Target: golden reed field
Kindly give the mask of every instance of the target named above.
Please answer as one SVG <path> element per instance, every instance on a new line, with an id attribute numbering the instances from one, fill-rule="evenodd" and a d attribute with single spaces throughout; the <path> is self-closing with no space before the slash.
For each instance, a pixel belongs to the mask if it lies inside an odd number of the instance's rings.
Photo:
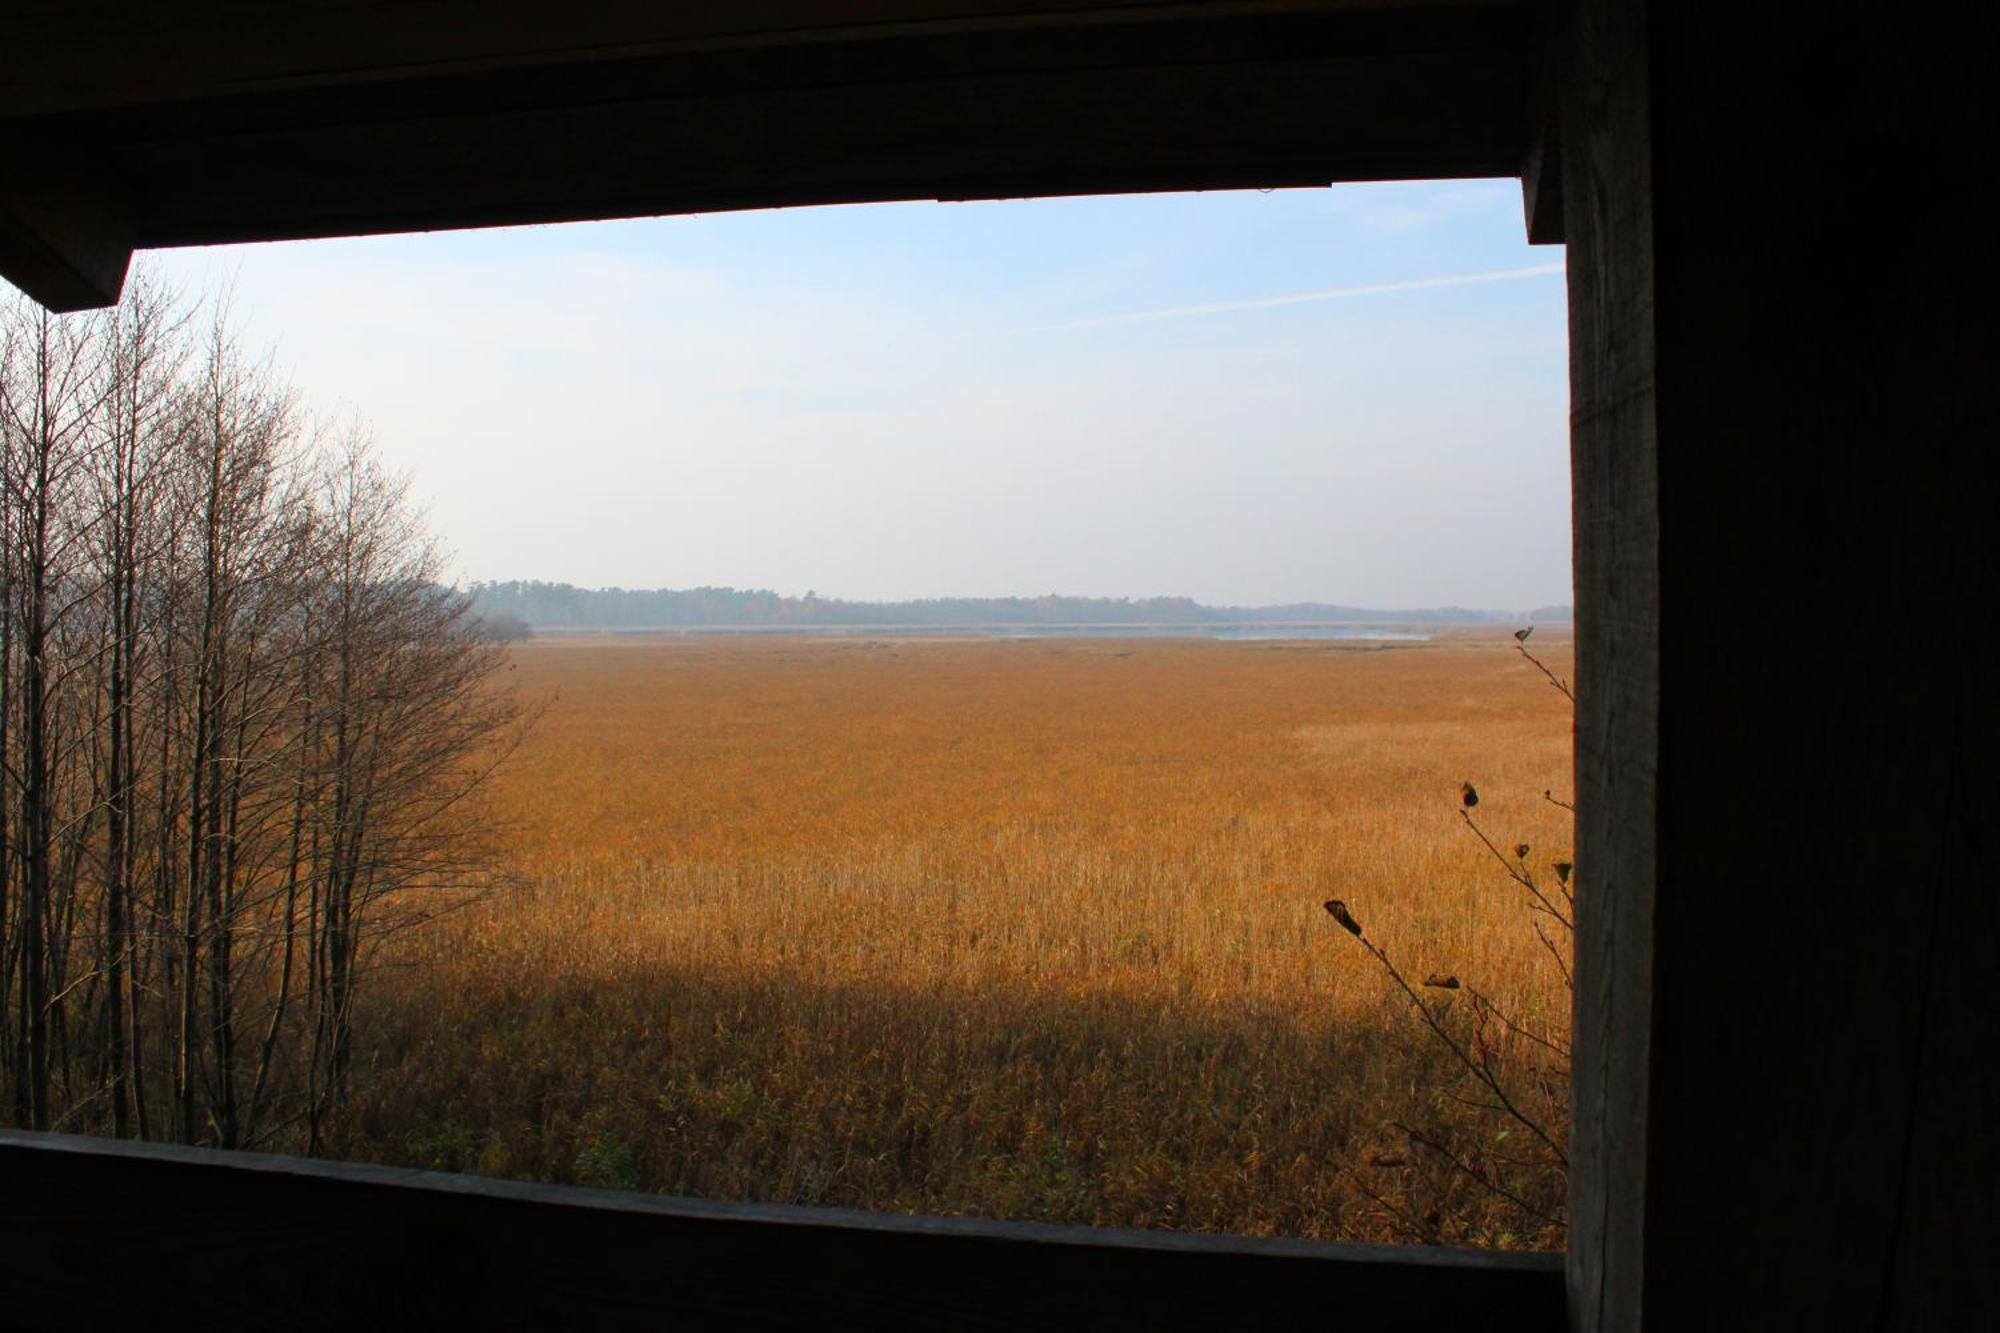
<path id="1" fill-rule="evenodd" d="M 517 882 L 393 942 L 363 999 L 358 1099 L 338 1149 L 348 1155 L 452 1170 L 709 1197 L 1092 1224 L 1345 1239 L 1397 1239 L 1423 1214 L 1438 1238 L 1518 1246 L 1561 1242 L 1409 1155 L 1399 1124 L 1490 1129 L 1443 1046 L 1426 1036 L 1377 963 L 1320 908 L 1338 896 L 1407 973 L 1454 972 L 1530 1023 L 1565 1024 L 1568 996 L 1512 884 L 1460 820 L 1460 782 L 1477 784 L 1481 827 L 1538 866 L 1568 857 L 1568 815 L 1541 794 L 1568 795 L 1570 707 L 1501 634 L 1415 643 L 746 638 L 545 639 L 518 647 L 512 680 L 548 710 L 493 788 Z M 1533 644 L 1566 677 L 1568 640 Z"/>

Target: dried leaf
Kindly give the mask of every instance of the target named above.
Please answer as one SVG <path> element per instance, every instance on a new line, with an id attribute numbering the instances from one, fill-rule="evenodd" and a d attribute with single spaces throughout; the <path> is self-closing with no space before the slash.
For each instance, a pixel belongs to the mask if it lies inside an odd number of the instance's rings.
<path id="1" fill-rule="evenodd" d="M 1362 927 L 1349 911 L 1343 900 L 1333 899 L 1326 901 L 1323 905 L 1326 911 L 1342 926 L 1357 937 L 1363 935 Z"/>

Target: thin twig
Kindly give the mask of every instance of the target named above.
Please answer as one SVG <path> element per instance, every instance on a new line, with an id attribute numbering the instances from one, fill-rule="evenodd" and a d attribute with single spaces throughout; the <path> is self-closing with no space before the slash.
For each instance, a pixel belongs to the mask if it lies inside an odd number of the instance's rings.
<path id="1" fill-rule="evenodd" d="M 1573 922 L 1546 895 L 1530 873 L 1518 862 L 1509 860 L 1505 853 L 1480 828 L 1467 809 L 1461 809 L 1459 813 L 1461 818 L 1514 881 L 1528 892 L 1538 905 L 1573 930 Z"/>
<path id="2" fill-rule="evenodd" d="M 1575 697 L 1569 685 L 1550 670 L 1542 661 L 1526 648 L 1524 641 L 1517 640 L 1516 651 L 1538 669 L 1559 692 L 1574 705 Z"/>
<path id="3" fill-rule="evenodd" d="M 1566 988 L 1574 993 L 1574 987 L 1569 964 L 1563 952 L 1551 941 L 1538 922 L 1530 922 L 1538 939 L 1555 963 L 1563 979 Z"/>
<path id="4" fill-rule="evenodd" d="M 1392 1121 L 1395 1127 L 1407 1135 L 1410 1140 L 1445 1158 L 1460 1172 L 1485 1188 L 1542 1221 L 1551 1223 L 1555 1220 L 1549 1213 L 1530 1204 L 1492 1179 L 1484 1172 L 1452 1151 L 1449 1147 L 1437 1139 L 1413 1128 Z"/>
<path id="5" fill-rule="evenodd" d="M 1501 1103 L 1500 1109 L 1542 1141 L 1563 1167 L 1567 1170 L 1567 1156 L 1563 1149 L 1541 1125 L 1515 1105 L 1490 1068 L 1475 1060 L 1457 1039 L 1450 1034 L 1392 961 L 1386 951 L 1362 934 L 1358 937 L 1363 947 L 1376 957 L 1396 984 L 1418 1011 L 1424 1023 L 1446 1047 Z"/>
<path id="6" fill-rule="evenodd" d="M 1472 999 L 1476 1008 L 1483 1007 L 1512 1032 L 1543 1047 L 1566 1060 L 1572 1056 L 1568 1048 L 1526 1028 L 1510 1017 L 1488 997 L 1468 985 L 1466 990 Z"/>
<path id="7" fill-rule="evenodd" d="M 1437 1227 L 1425 1223 L 1402 1206 L 1392 1201 L 1369 1184 L 1358 1170 L 1343 1164 L 1339 1170 L 1358 1186 L 1363 1193 L 1400 1223 L 1407 1234 L 1415 1237 L 1424 1244 L 1440 1244 L 1440 1236 Z"/>

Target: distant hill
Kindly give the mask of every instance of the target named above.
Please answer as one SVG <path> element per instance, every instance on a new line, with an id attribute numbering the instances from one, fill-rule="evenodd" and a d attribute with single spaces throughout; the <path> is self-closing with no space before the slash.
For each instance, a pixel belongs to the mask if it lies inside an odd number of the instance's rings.
<path id="1" fill-rule="evenodd" d="M 482 614 L 495 621 L 512 616 L 537 629 L 633 629 L 696 627 L 757 627 L 918 626 L 959 627 L 1060 625 L 1399 624 L 1445 625 L 1563 623 L 1572 619 L 1570 607 L 1544 607 L 1531 612 L 1474 610 L 1457 607 L 1387 610 L 1315 603 L 1246 607 L 1204 605 L 1183 597 L 1132 599 L 1059 596 L 925 599 L 895 602 L 852 601 L 815 596 L 787 597 L 772 591 L 709 587 L 675 590 L 585 589 L 562 583 L 511 581 L 472 584 Z"/>

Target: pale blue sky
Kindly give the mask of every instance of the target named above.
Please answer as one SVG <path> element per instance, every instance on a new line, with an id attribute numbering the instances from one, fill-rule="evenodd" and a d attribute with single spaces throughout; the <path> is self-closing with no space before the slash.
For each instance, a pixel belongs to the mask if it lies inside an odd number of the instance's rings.
<path id="1" fill-rule="evenodd" d="M 1513 610 L 1569 600 L 1566 322 L 1560 251 L 1525 245 L 1516 183 L 1499 181 L 989 203 L 873 205 L 167 252 L 146 260 L 193 287 L 230 280 L 237 321 L 321 410 L 350 407 L 372 422 L 384 457 L 407 472 L 465 578 L 538 578 L 633 587 L 727 584 L 858 598 L 1005 594 L 1188 595 L 1216 604 L 1316 600 L 1395 607 L 1451 603 Z"/>

